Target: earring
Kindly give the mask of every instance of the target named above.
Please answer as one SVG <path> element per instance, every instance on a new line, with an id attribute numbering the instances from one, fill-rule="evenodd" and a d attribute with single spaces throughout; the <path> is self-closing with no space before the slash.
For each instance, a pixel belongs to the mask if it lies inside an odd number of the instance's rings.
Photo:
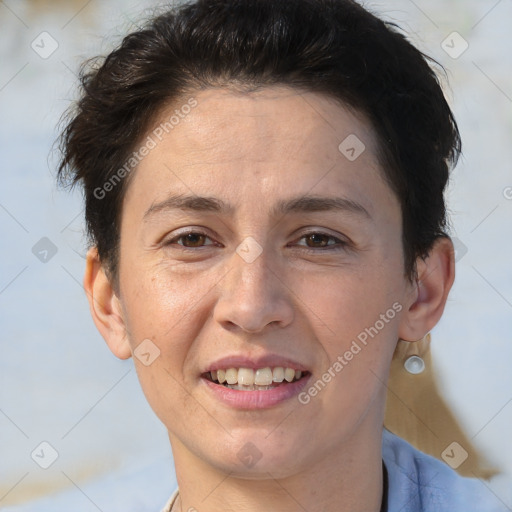
<path id="1" fill-rule="evenodd" d="M 428 346 L 430 342 L 430 333 L 427 333 L 422 339 L 416 342 L 410 343 L 410 347 L 408 351 L 407 356 L 403 364 L 406 371 L 411 374 L 416 375 L 422 373 L 425 369 L 425 363 L 420 354 L 426 350 L 420 350 L 422 345 Z"/>

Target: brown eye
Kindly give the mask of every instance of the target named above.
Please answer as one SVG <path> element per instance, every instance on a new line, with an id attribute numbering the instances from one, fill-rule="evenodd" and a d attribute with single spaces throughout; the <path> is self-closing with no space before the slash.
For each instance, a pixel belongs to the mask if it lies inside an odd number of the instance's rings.
<path id="1" fill-rule="evenodd" d="M 179 246 L 185 248 L 200 248 L 206 246 L 214 245 L 213 241 L 210 238 L 207 234 L 200 232 L 191 231 L 182 233 L 165 243 L 166 246 Z"/>
<path id="2" fill-rule="evenodd" d="M 207 236 L 201 233 L 190 233 L 181 236 L 177 239 L 184 242 L 179 244 L 188 247 L 199 247 L 204 245 Z"/>
<path id="3" fill-rule="evenodd" d="M 329 239 L 333 239 L 335 238 L 325 234 L 317 233 L 312 233 L 304 237 L 307 241 L 307 247 L 325 247 L 329 245 Z"/>
<path id="4" fill-rule="evenodd" d="M 296 244 L 307 250 L 312 249 L 316 249 L 335 250 L 344 249 L 348 246 L 347 242 L 340 239 L 327 233 L 321 232 L 310 232 L 302 235 Z"/>

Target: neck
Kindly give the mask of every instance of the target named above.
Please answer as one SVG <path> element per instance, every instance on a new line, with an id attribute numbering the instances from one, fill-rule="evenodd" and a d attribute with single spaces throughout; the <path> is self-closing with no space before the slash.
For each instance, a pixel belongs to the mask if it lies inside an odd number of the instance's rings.
<path id="1" fill-rule="evenodd" d="M 174 457 L 180 495 L 178 511 L 216 512 L 222 511 L 253 512 L 264 510 L 278 510 L 282 512 L 297 512 L 306 510 L 310 512 L 379 512 L 381 508 L 383 485 L 381 439 L 382 428 L 367 433 L 364 425 L 359 425 L 353 434 L 333 449 L 324 457 L 320 457 L 302 470 L 292 471 L 286 477 L 276 478 L 263 468 L 260 474 L 249 478 L 224 472 L 194 455 L 174 437 L 170 436 Z"/>

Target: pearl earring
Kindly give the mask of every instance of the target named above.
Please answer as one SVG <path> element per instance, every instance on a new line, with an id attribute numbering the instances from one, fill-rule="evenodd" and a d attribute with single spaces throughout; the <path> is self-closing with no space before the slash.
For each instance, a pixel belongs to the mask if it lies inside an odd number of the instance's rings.
<path id="1" fill-rule="evenodd" d="M 404 367 L 407 372 L 411 374 L 416 375 L 422 373 L 425 369 L 425 363 L 422 357 L 418 354 L 413 354 L 406 358 L 404 362 Z M 416 342 L 420 344 L 423 342 L 427 344 L 430 342 L 430 333 L 427 333 L 422 339 Z"/>

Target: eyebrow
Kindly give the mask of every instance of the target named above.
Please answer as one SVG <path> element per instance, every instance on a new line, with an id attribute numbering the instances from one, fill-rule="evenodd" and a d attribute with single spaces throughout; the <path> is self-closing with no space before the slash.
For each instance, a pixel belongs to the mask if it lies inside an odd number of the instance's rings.
<path id="1" fill-rule="evenodd" d="M 341 197 L 319 196 L 315 195 L 313 196 L 301 196 L 294 198 L 279 201 L 271 210 L 271 214 L 274 216 L 284 215 L 292 213 L 301 213 L 331 211 L 341 211 L 349 214 L 353 214 L 373 220 L 367 209 L 362 204 L 347 198 Z M 161 202 L 153 203 L 144 214 L 144 220 L 159 212 L 178 209 L 200 212 L 213 212 L 227 214 L 233 214 L 236 209 L 235 206 L 228 204 L 220 199 L 215 197 L 188 195 L 171 195 Z"/>
<path id="2" fill-rule="evenodd" d="M 316 212 L 329 211 L 340 211 L 365 217 L 371 221 L 372 218 L 367 209 L 362 204 L 347 198 L 342 197 L 303 196 L 287 200 L 281 201 L 271 210 L 275 214 L 280 214 L 284 215 L 290 213 Z"/>
<path id="3" fill-rule="evenodd" d="M 152 204 L 145 213 L 143 218 L 146 220 L 149 217 L 159 212 L 168 210 L 179 209 L 194 211 L 206 211 L 222 213 L 234 213 L 234 207 L 226 204 L 225 202 L 217 198 L 191 195 L 172 195 L 160 202 Z"/>

